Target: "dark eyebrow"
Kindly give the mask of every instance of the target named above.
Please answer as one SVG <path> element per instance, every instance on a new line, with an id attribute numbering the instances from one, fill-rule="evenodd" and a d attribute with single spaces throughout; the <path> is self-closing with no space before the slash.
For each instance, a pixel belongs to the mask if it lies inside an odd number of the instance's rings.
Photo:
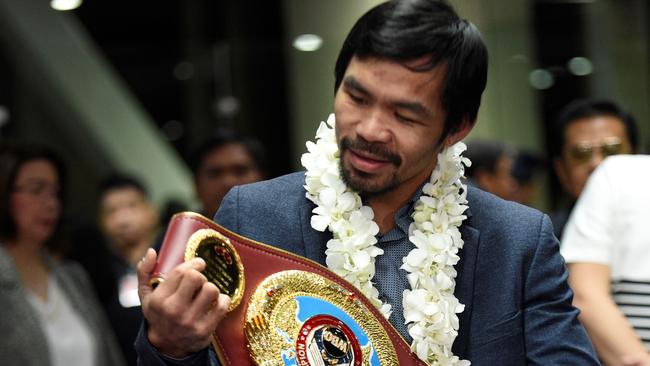
<path id="1" fill-rule="evenodd" d="M 399 109 L 404 109 L 409 110 L 417 115 L 423 117 L 427 117 L 431 116 L 429 110 L 420 103 L 416 102 L 397 101 L 392 104 Z"/>
<path id="2" fill-rule="evenodd" d="M 421 117 L 429 117 L 432 115 L 428 109 L 425 106 L 418 102 L 402 101 L 398 100 L 391 103 L 394 107 L 401 109 L 405 109 L 410 111 Z M 355 91 L 367 97 L 371 97 L 371 93 L 357 80 L 353 76 L 349 76 L 344 79 L 343 84 L 345 88 Z"/>
<path id="3" fill-rule="evenodd" d="M 353 90 L 362 94 L 365 96 L 369 96 L 370 92 L 365 88 L 352 76 L 349 76 L 344 79 L 343 83 L 345 88 Z"/>

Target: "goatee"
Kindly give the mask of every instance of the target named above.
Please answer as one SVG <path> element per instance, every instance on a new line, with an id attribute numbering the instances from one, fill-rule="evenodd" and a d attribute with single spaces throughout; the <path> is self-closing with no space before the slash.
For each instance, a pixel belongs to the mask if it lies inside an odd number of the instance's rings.
<path id="1" fill-rule="evenodd" d="M 352 140 L 348 137 L 343 137 L 339 143 L 340 157 L 340 174 L 345 184 L 353 190 L 367 197 L 382 194 L 395 188 L 400 184 L 395 173 L 383 181 L 379 181 L 371 174 L 356 170 L 352 171 L 355 168 L 346 169 L 343 159 L 345 152 L 351 149 L 357 152 L 364 152 L 386 161 L 392 164 L 397 168 L 401 165 L 402 161 L 400 156 L 385 148 L 383 145 L 369 142 L 363 139 Z"/>

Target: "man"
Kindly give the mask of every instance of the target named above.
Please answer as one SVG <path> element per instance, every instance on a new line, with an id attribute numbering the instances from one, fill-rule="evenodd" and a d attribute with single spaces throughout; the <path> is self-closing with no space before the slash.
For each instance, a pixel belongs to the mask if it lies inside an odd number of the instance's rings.
<path id="1" fill-rule="evenodd" d="M 588 98 L 574 101 L 561 110 L 556 121 L 555 130 L 554 169 L 563 189 L 569 197 L 569 204 L 551 215 L 557 238 L 561 238 L 564 227 L 574 204 L 580 195 L 586 183 L 589 176 L 605 157 L 612 155 L 634 153 L 637 148 L 637 129 L 634 117 L 612 101 Z"/>
<path id="2" fill-rule="evenodd" d="M 514 154 L 507 150 L 506 146 L 498 141 L 479 140 L 475 140 L 467 144 L 467 151 L 465 155 L 472 163 L 465 171 L 467 178 L 478 187 L 497 196 L 507 200 L 514 200 L 517 187 L 517 183 L 513 176 Z"/>
<path id="3" fill-rule="evenodd" d="M 302 156 L 307 173 L 296 173 L 260 183 L 233 188 L 225 198 L 214 220 L 237 233 L 318 261 L 359 286 L 413 346 L 418 357 L 432 364 L 467 365 L 467 359 L 475 365 L 598 365 L 571 301 L 572 296 L 566 281 L 566 274 L 548 218 L 534 210 L 500 200 L 473 188 L 466 190 L 458 180 L 462 172 L 462 158 L 456 155 L 464 148 L 456 143 L 470 132 L 477 114 L 487 75 L 487 52 L 476 27 L 459 18 L 447 4 L 434 0 L 391 1 L 377 6 L 360 18 L 346 39 L 337 61 L 334 108 L 335 118 L 318 128 L 318 142 L 308 144 L 309 154 Z M 140 293 L 147 322 L 136 343 L 142 364 L 208 364 L 210 335 L 224 315 L 230 300 L 221 294 L 197 272 L 204 267 L 200 260 L 180 264 L 154 292 L 147 284 L 157 255 L 150 250 L 139 266 Z M 441 230 L 437 233 L 408 235 L 410 223 L 425 230 Z M 439 215 L 423 205 L 437 202 L 446 215 Z M 359 247 L 347 245 L 350 238 L 359 240 Z M 443 261 L 429 268 L 423 261 Z M 465 196 L 472 208 L 464 212 Z M 438 328 L 451 328 L 444 334 L 438 333 Z"/>
<path id="4" fill-rule="evenodd" d="M 124 353 L 130 365 L 136 365 L 136 355 L 132 346 L 142 319 L 139 299 L 137 295 L 136 263 L 153 244 L 158 227 L 158 214 L 150 202 L 144 185 L 135 178 L 127 175 L 115 174 L 104 179 L 99 186 L 99 211 L 98 220 L 100 229 L 106 239 L 111 256 L 103 259 L 109 264 L 109 269 L 101 269 L 109 279 L 105 289 L 110 295 L 105 296 L 104 306 Z M 97 272 L 98 268 L 91 268 L 92 272 Z"/>
<path id="5" fill-rule="evenodd" d="M 537 176 L 547 170 L 546 163 L 544 159 L 534 152 L 520 149 L 516 155 L 512 170 L 512 175 L 516 183 L 516 187 L 514 201 L 525 205 L 533 207 L 539 191 L 537 180 Z"/>
<path id="6" fill-rule="evenodd" d="M 265 178 L 265 160 L 263 148 L 260 143 L 252 139 L 240 136 L 229 130 L 219 130 L 216 134 L 202 144 L 192 156 L 190 163 L 194 176 L 195 192 L 202 206 L 200 211 L 208 217 L 213 217 L 226 193 L 234 186 L 260 181 Z"/>
<path id="7" fill-rule="evenodd" d="M 158 218 L 156 210 L 149 201 L 146 190 L 142 184 L 133 177 L 122 175 L 115 175 L 105 179 L 100 185 L 99 192 L 99 224 L 100 228 L 107 238 L 112 249 L 128 263 L 136 264 L 146 250 L 152 245 L 158 226 Z"/>
<path id="8" fill-rule="evenodd" d="M 581 311 L 580 318 L 587 330 L 601 359 L 608 365 L 628 365 L 645 366 L 650 365 L 650 336 L 647 331 L 647 315 L 650 310 L 650 255 L 648 251 L 650 240 L 647 230 L 648 221 L 647 207 L 650 202 L 650 191 L 644 188 L 650 186 L 650 155 L 620 155 L 606 159 L 591 176 L 571 215 L 563 238 L 562 253 L 569 265 L 569 280 L 576 294 L 573 302 Z"/>

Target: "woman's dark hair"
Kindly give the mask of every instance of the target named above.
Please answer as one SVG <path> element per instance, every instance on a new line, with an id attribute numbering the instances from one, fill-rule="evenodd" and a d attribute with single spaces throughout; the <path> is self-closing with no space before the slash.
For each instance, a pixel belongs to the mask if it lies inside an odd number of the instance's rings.
<path id="1" fill-rule="evenodd" d="M 481 100 L 481 96 L 487 81 L 487 49 L 477 28 L 469 22 L 459 18 L 451 6 L 442 1 L 432 0 L 393 0 L 379 5 L 364 14 L 355 24 L 344 42 L 335 66 L 335 94 L 338 89 L 351 59 L 355 56 L 361 59 L 372 57 L 404 62 L 426 56 L 430 57 L 429 62 L 413 71 L 426 72 L 442 64 L 446 65 L 446 73 L 441 100 L 447 115 L 441 140 L 450 133 L 456 131 L 463 122 L 475 123 Z"/>
<path id="2" fill-rule="evenodd" d="M 34 144 L 12 144 L 2 143 L 0 146 L 0 240 L 4 241 L 14 239 L 16 234 L 16 224 L 10 209 L 10 197 L 15 188 L 15 182 L 19 171 L 24 164 L 36 160 L 45 160 L 51 163 L 54 167 L 57 173 L 60 188 L 59 193 L 59 197 L 62 209 L 59 221 L 51 238 L 47 241 L 46 246 L 54 251 L 62 249 L 63 237 L 62 222 L 64 197 L 65 177 L 65 167 L 60 157 L 52 150 L 46 147 Z"/>

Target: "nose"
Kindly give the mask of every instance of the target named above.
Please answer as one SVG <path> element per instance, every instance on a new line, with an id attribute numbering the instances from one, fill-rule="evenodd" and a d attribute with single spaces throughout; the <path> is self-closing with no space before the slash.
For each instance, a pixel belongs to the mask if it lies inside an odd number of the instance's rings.
<path id="1" fill-rule="evenodd" d="M 59 197 L 56 195 L 47 194 L 49 195 L 44 195 L 41 197 L 41 201 L 44 205 L 44 206 L 47 210 L 59 213 L 61 207 L 61 203 Z"/>
<path id="2" fill-rule="evenodd" d="M 600 165 L 605 158 L 605 156 L 602 151 L 602 149 L 594 149 L 588 163 L 590 172 L 593 172 L 598 165 Z"/>
<path id="3" fill-rule="evenodd" d="M 382 111 L 375 109 L 369 111 L 367 115 L 363 116 L 361 120 L 356 127 L 356 134 L 369 142 L 379 142 L 384 143 L 390 141 L 390 135 L 389 120 L 385 114 Z"/>
<path id="4" fill-rule="evenodd" d="M 221 184 L 228 190 L 229 189 L 236 185 L 240 184 L 240 177 L 234 172 L 227 172 L 229 173 L 223 175 Z"/>

